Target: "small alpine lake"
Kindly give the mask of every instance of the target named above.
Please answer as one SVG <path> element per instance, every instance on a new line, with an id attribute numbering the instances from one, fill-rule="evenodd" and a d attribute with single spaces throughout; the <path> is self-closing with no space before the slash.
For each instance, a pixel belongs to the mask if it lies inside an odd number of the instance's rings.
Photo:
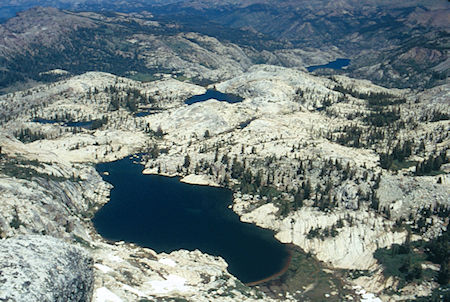
<path id="1" fill-rule="evenodd" d="M 314 71 L 314 70 L 322 68 L 326 68 L 338 70 L 349 65 L 351 61 L 350 59 L 337 58 L 336 60 L 323 65 L 315 65 L 307 67 L 307 70 L 310 72 Z"/>
<path id="2" fill-rule="evenodd" d="M 224 101 L 230 103 L 235 103 L 242 102 L 243 98 L 236 95 L 228 94 L 223 93 L 216 90 L 214 90 L 208 89 L 204 94 L 200 95 L 196 95 L 189 98 L 185 100 L 185 104 L 190 105 L 194 104 L 195 103 L 206 101 L 210 99 L 215 99 L 219 101 Z"/>
<path id="3" fill-rule="evenodd" d="M 290 255 L 287 247 L 276 240 L 272 231 L 260 228 L 254 225 L 241 222 L 238 216 L 228 207 L 232 201 L 232 192 L 227 189 L 181 183 L 178 178 L 142 174 L 143 166 L 133 163 L 132 159 L 126 158 L 115 162 L 99 164 L 95 167 L 105 180 L 113 185 L 110 201 L 98 211 L 93 219 L 94 226 L 100 235 L 109 240 L 132 242 L 141 246 L 150 248 L 159 253 L 164 252 L 168 253 L 180 249 L 193 250 L 197 249 L 208 254 L 223 257 L 229 265 L 228 270 L 244 283 L 252 282 L 267 278 L 280 272 L 288 262 Z"/>
<path id="4" fill-rule="evenodd" d="M 67 122 L 55 120 L 53 120 L 37 118 L 32 121 L 42 124 L 61 124 L 66 127 L 78 127 L 87 129 L 91 129 L 93 122 L 94 121 L 87 121 L 71 122 Z"/>

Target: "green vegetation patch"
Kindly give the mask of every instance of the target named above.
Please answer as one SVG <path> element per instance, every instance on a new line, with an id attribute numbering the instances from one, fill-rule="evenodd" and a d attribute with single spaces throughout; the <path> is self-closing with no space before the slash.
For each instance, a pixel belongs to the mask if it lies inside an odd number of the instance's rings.
<path id="1" fill-rule="evenodd" d="M 160 77 L 158 76 L 156 76 L 152 73 L 145 73 L 139 72 L 129 76 L 127 77 L 129 78 L 136 81 L 145 82 L 152 82 L 160 79 Z"/>
<path id="2" fill-rule="evenodd" d="M 416 165 L 417 162 L 415 161 L 403 161 L 393 160 L 389 168 L 391 170 L 396 171 L 409 168 Z"/>
<path id="3" fill-rule="evenodd" d="M 36 168 L 44 168 L 43 164 L 36 160 L 29 160 L 19 157 L 9 157 L 5 155 L 0 155 L 0 173 L 8 176 L 17 178 L 21 179 L 30 180 L 34 177 L 39 177 L 44 179 L 56 181 L 60 182 L 68 180 L 77 181 L 81 179 L 75 177 L 67 178 L 50 174 L 43 173 L 36 170 Z"/>
<path id="4" fill-rule="evenodd" d="M 33 142 L 39 140 L 46 139 L 47 137 L 45 134 L 40 131 L 35 131 L 28 128 L 27 128 L 14 132 L 14 136 L 19 140 L 24 143 L 28 143 Z"/>
<path id="5" fill-rule="evenodd" d="M 388 93 L 376 92 L 360 92 L 355 90 L 351 88 L 346 88 L 339 84 L 338 84 L 332 89 L 335 91 L 340 92 L 344 94 L 348 94 L 354 97 L 359 99 L 366 100 L 369 107 L 373 107 L 395 105 L 402 104 L 406 102 L 405 98 L 400 98 Z"/>
<path id="6" fill-rule="evenodd" d="M 300 301 L 343 301 L 347 295 L 353 295 L 354 293 L 347 289 L 339 272 L 328 271 L 324 265 L 310 254 L 303 251 L 296 247 L 292 246 L 292 258 L 288 270 L 280 277 L 274 280 L 259 285 L 258 288 L 267 294 L 277 297 L 277 293 L 289 292 Z M 328 298 L 324 295 L 329 295 Z"/>
<path id="7" fill-rule="evenodd" d="M 450 301 L 450 287 L 448 284 L 447 286 L 443 286 L 435 289 L 430 296 L 420 297 L 415 298 L 417 299 L 411 300 L 407 300 L 409 301 L 424 302 L 435 302 Z"/>
<path id="8" fill-rule="evenodd" d="M 399 277 L 403 281 L 410 282 L 414 280 L 422 280 L 424 276 L 421 265 L 426 259 L 426 255 L 417 253 L 411 250 L 404 245 L 395 244 L 389 249 L 385 248 L 379 249 L 374 253 L 374 257 L 383 265 L 384 270 L 383 272 L 385 276 L 392 276 Z"/>
<path id="9" fill-rule="evenodd" d="M 433 280 L 444 286 L 448 286 L 450 280 L 450 276 L 448 268 L 450 257 L 450 236 L 447 230 L 438 237 L 428 242 L 419 241 L 410 244 L 408 240 L 403 245 L 393 244 L 388 250 L 387 248 L 377 249 L 373 256 L 383 265 L 384 270 L 383 272 L 385 276 L 393 276 L 400 278 L 400 288 L 410 282 L 415 282 L 419 283 L 425 280 Z M 422 264 L 429 261 L 440 265 L 440 271 L 436 272 L 430 269 L 422 269 Z"/>
<path id="10" fill-rule="evenodd" d="M 395 110 L 383 109 L 384 110 L 377 109 L 372 112 L 366 117 L 362 120 L 370 125 L 372 125 L 376 127 L 382 127 L 391 125 L 395 122 L 400 119 L 400 114 L 399 112 Z"/>
<path id="11" fill-rule="evenodd" d="M 417 163 L 415 173 L 415 175 L 419 176 L 426 175 L 438 175 L 443 173 L 440 169 L 443 164 L 446 164 L 450 162 L 449 157 L 448 159 L 446 155 L 448 148 L 447 149 L 440 152 L 437 156 L 431 155 L 421 163 Z"/>
<path id="12" fill-rule="evenodd" d="M 85 240 L 81 237 L 74 234 L 73 237 L 73 241 L 77 243 L 78 243 L 84 247 L 89 248 L 91 247 L 89 242 Z"/>

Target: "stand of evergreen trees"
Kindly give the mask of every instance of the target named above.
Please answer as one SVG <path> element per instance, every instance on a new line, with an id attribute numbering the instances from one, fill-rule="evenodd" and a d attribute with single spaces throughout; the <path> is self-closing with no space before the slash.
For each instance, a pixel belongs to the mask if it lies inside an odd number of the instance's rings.
<path id="1" fill-rule="evenodd" d="M 380 164 L 382 168 L 387 169 L 391 169 L 395 160 L 399 162 L 404 162 L 412 153 L 412 142 L 408 140 L 403 143 L 398 142 L 395 146 L 391 152 L 380 154 Z"/>
<path id="2" fill-rule="evenodd" d="M 438 275 L 436 276 L 436 280 L 439 284 L 444 285 L 448 285 L 450 280 L 449 266 L 450 256 L 450 236 L 447 228 L 442 234 L 442 235 L 430 241 L 426 244 L 426 248 L 427 258 L 431 261 L 435 263 L 440 264 L 440 269 Z"/>
<path id="3" fill-rule="evenodd" d="M 40 131 L 32 131 L 31 129 L 27 128 L 23 129 L 19 129 L 21 130 L 14 132 L 14 136 L 19 140 L 24 143 L 27 143 L 43 139 L 46 139 L 47 137 L 45 134 Z"/>
<path id="4" fill-rule="evenodd" d="M 92 121 L 92 123 L 90 127 L 91 130 L 95 130 L 100 128 L 108 122 L 108 118 L 109 117 L 105 116 L 100 119 L 96 119 Z"/>
<path id="5" fill-rule="evenodd" d="M 113 85 L 104 89 L 104 92 L 107 93 L 110 98 L 110 103 L 109 108 L 113 111 L 123 108 L 131 112 L 136 112 L 138 109 L 140 104 L 151 104 L 155 102 L 152 97 L 142 94 L 139 89 L 134 88 L 130 87 L 121 87 Z M 93 92 L 89 91 L 88 94 L 88 98 L 90 98 L 94 95 L 100 93 L 96 88 Z"/>
<path id="6" fill-rule="evenodd" d="M 387 248 L 379 249 L 374 253 L 374 257 L 383 265 L 385 276 L 396 276 L 402 281 L 401 283 L 414 281 L 419 282 L 424 279 L 428 279 L 432 278 L 441 285 L 448 285 L 450 280 L 449 268 L 450 254 L 450 236 L 446 228 L 441 235 L 428 242 L 418 241 L 420 242 L 410 242 L 411 235 L 410 231 L 406 240 L 402 245 L 394 244 L 388 250 Z M 433 271 L 424 272 L 421 265 L 426 260 L 440 265 L 440 269 L 437 273 Z"/>
<path id="7" fill-rule="evenodd" d="M 433 110 L 428 112 L 423 116 L 421 117 L 420 121 L 424 122 L 428 121 L 429 122 L 435 122 L 445 120 L 450 120 L 450 116 L 448 113 L 442 112 L 436 109 Z"/>
<path id="8" fill-rule="evenodd" d="M 446 155 L 446 150 L 442 150 L 437 156 L 430 155 L 427 159 L 420 163 L 417 163 L 416 168 L 415 175 L 420 176 L 430 174 L 430 173 L 439 171 L 442 164 L 450 163 L 449 162 L 449 160 Z"/>

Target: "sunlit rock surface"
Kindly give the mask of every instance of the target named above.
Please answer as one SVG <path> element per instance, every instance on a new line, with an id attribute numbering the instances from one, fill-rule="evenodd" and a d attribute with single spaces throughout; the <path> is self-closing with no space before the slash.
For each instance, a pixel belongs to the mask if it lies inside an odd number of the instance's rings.
<path id="1" fill-rule="evenodd" d="M 0 240 L 0 299 L 4 301 L 83 301 L 90 301 L 92 297 L 94 282 L 93 259 L 89 253 L 77 246 L 68 244 L 61 240 L 46 236 L 35 236 L 21 236 L 8 239 Z"/>

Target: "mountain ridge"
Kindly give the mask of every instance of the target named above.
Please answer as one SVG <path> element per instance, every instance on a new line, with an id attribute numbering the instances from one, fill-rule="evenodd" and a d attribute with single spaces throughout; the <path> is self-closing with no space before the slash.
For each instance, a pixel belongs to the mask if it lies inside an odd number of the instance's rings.
<path id="1" fill-rule="evenodd" d="M 310 65 L 318 65 L 328 63 L 322 58 L 327 57 L 331 61 L 339 57 L 351 58 L 352 62 L 343 73 L 355 77 L 365 78 L 389 87 L 408 87 L 420 90 L 444 83 L 449 74 L 445 64 L 449 60 L 447 42 L 450 36 L 447 20 L 450 15 L 450 8 L 430 9 L 410 6 L 384 10 L 374 5 L 371 10 L 337 10 L 325 7 L 315 11 L 306 9 L 296 10 L 289 6 L 273 5 L 258 1 L 248 6 L 236 7 L 225 7 L 217 10 L 207 6 L 199 10 L 167 6 L 152 6 L 149 12 L 131 13 L 127 14 L 59 11 L 52 9 L 32 9 L 17 16 L 0 25 L 3 37 L 0 47 L 0 53 L 16 51 L 21 55 L 27 49 L 31 56 L 0 57 L 6 68 L 0 75 L 4 87 L 18 80 L 25 81 L 26 77 L 20 71 L 23 64 L 41 66 L 34 73 L 34 80 L 39 80 L 39 73 L 58 68 L 77 73 L 97 69 L 122 75 L 134 68 L 139 72 L 146 70 L 145 54 L 140 54 L 135 45 L 127 42 L 134 33 L 155 34 L 164 39 L 177 33 L 194 32 L 219 39 L 220 43 L 233 42 L 251 57 L 252 64 L 265 63 L 304 68 L 309 65 L 304 61 L 317 62 Z M 65 59 L 53 66 L 48 57 L 62 55 Z M 96 57 L 95 51 L 111 62 L 106 64 Z M 62 20 L 57 21 L 63 14 L 70 21 L 66 28 Z M 81 52 L 88 62 L 85 67 L 78 56 Z M 47 28 L 47 32 L 39 32 L 36 23 Z M 118 62 L 117 72 L 111 67 L 114 60 Z M 170 71 L 164 64 L 155 66 L 160 69 Z M 31 59 L 36 56 L 36 62 L 29 63 L 23 62 Z M 333 74 L 328 70 L 318 70 L 323 74 Z M 47 47 L 41 42 L 49 42 L 53 47 Z M 318 53 L 318 59 L 314 59 L 313 51 Z M 432 24 L 445 27 L 433 28 Z M 280 52 L 289 52 L 288 57 Z M 187 6 L 192 2 L 182 2 Z M 294 54 L 300 50 L 302 55 Z M 29 32 L 28 36 L 20 32 Z M 53 30 L 52 23 L 57 24 Z M 15 33 L 14 28 L 21 31 Z M 104 66 L 92 67 L 99 64 Z"/>

